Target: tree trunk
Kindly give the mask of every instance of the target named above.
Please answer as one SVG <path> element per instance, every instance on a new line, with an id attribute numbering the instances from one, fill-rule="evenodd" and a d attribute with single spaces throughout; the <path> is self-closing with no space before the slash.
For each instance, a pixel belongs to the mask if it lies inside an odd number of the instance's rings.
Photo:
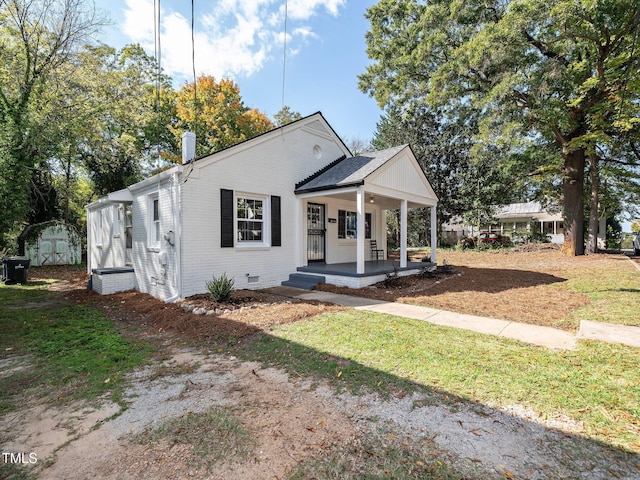
<path id="1" fill-rule="evenodd" d="M 564 201 L 564 223 L 565 231 L 562 252 L 571 256 L 584 255 L 584 214 L 583 191 L 585 160 L 585 153 L 584 148 L 572 151 L 564 151 L 563 185 Z"/>
<path id="2" fill-rule="evenodd" d="M 599 173 L 597 165 L 597 158 L 595 152 L 589 153 L 589 159 L 591 186 L 590 209 L 588 232 L 588 239 L 585 254 L 593 254 L 598 251 L 597 238 L 598 240 L 599 218 L 599 192 L 600 186 Z"/>

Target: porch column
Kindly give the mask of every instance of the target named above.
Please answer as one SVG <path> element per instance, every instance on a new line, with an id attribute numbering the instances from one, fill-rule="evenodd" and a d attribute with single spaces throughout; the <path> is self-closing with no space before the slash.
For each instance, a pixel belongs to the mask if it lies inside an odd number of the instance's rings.
<path id="1" fill-rule="evenodd" d="M 400 267 L 404 269 L 407 265 L 407 218 L 408 202 L 405 198 L 401 202 L 400 235 Z"/>
<path id="2" fill-rule="evenodd" d="M 436 206 L 432 206 L 431 209 L 431 263 L 437 264 L 436 254 L 437 232 L 436 230 L 437 228 Z"/>
<path id="3" fill-rule="evenodd" d="M 356 258 L 357 262 L 356 274 L 365 274 L 365 193 L 363 189 L 359 188 L 356 195 L 357 213 L 357 228 L 356 232 L 357 236 L 357 254 Z"/>

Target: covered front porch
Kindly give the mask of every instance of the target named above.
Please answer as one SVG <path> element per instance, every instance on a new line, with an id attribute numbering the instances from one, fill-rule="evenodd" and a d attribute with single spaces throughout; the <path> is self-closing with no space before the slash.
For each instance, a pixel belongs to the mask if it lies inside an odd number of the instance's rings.
<path id="1" fill-rule="evenodd" d="M 304 208 L 302 214 L 308 230 L 302 232 L 301 245 L 320 245 L 322 251 L 321 262 L 310 253 L 302 251 L 298 271 L 323 275 L 327 278 L 327 282 L 350 286 L 365 286 L 383 280 L 387 274 L 397 271 L 400 276 L 415 273 L 428 264 L 407 261 L 407 237 L 408 211 L 412 208 L 430 208 L 431 254 L 431 263 L 436 264 L 436 208 L 438 200 L 409 146 L 405 145 L 385 150 L 337 160 L 327 168 L 320 171 L 296 185 L 295 192 Z M 386 214 L 387 210 L 399 210 L 400 244 L 399 261 L 394 262 L 387 260 L 386 237 Z M 375 261 L 374 249 L 382 250 L 382 257 Z M 324 213 L 317 215 L 314 209 L 327 212 L 327 224 L 324 219 Z M 305 237 L 314 234 L 314 242 L 307 242 Z"/>
<path id="2" fill-rule="evenodd" d="M 325 282 L 340 286 L 347 286 L 353 288 L 359 288 L 377 283 L 386 279 L 389 274 L 395 273 L 399 276 L 404 276 L 419 273 L 423 269 L 433 265 L 433 263 L 427 262 L 413 262 L 407 261 L 405 265 L 401 266 L 399 261 L 395 260 L 375 260 L 364 262 L 364 272 L 358 272 L 358 267 L 357 262 L 348 262 L 331 264 L 327 264 L 323 262 L 313 262 L 306 266 L 298 267 L 297 272 L 321 276 L 325 278 Z"/>
<path id="3" fill-rule="evenodd" d="M 407 261 L 405 266 L 401 266 L 399 261 L 395 260 L 376 260 L 372 261 L 365 261 L 365 267 L 364 272 L 359 273 L 357 267 L 357 262 L 351 262 L 328 264 L 321 262 L 313 262 L 306 266 L 298 267 L 296 271 L 326 275 L 340 275 L 352 277 L 362 277 L 378 275 L 384 275 L 395 272 L 416 271 L 434 264 L 430 262 L 415 262 Z"/>

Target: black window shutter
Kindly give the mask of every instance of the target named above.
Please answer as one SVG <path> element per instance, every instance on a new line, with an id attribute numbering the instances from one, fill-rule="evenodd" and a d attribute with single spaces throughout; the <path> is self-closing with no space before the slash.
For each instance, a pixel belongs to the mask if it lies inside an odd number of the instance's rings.
<path id="1" fill-rule="evenodd" d="M 220 191 L 221 207 L 221 247 L 234 247 L 234 199 L 233 190 L 221 189 Z"/>
<path id="2" fill-rule="evenodd" d="M 281 196 L 271 196 L 271 246 L 281 246 Z"/>

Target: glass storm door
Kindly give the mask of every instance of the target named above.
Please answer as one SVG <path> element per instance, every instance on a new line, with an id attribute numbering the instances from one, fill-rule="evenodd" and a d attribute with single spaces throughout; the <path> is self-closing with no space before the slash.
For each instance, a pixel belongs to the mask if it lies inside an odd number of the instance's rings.
<path id="1" fill-rule="evenodd" d="M 307 208 L 307 258 L 308 262 L 325 262 L 325 205 L 312 203 L 308 203 Z"/>

